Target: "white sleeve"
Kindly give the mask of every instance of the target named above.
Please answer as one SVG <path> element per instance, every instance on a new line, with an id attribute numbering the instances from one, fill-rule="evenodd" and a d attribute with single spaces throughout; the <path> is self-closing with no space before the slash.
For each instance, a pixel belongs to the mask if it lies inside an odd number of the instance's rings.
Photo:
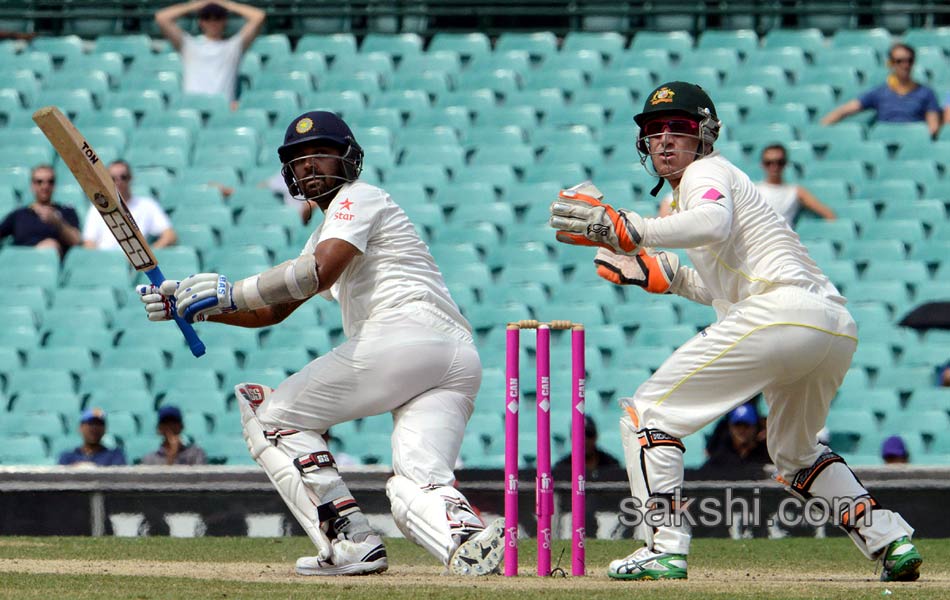
<path id="1" fill-rule="evenodd" d="M 714 167 L 707 167 L 702 161 L 686 171 L 679 187 L 680 211 L 664 218 L 646 218 L 641 246 L 668 248 L 693 248 L 724 241 L 729 236 L 732 227 L 733 201 L 727 172 Z"/>
<path id="2" fill-rule="evenodd" d="M 711 294 L 704 284 L 700 276 L 696 270 L 683 264 L 679 269 L 670 288 L 670 292 L 701 304 L 711 305 L 713 298 Z"/>
<path id="3" fill-rule="evenodd" d="M 380 212 L 385 206 L 386 196 L 381 190 L 367 186 L 353 187 L 336 197 L 328 209 L 321 231 L 318 243 L 331 238 L 340 239 L 350 243 L 361 252 L 365 252 L 369 240 L 377 228 L 377 223 Z"/>

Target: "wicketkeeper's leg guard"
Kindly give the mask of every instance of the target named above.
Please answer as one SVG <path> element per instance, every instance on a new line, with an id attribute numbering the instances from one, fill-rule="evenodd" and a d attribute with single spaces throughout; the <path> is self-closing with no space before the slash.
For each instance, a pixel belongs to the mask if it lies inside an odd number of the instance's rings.
<path id="1" fill-rule="evenodd" d="M 332 556 L 331 540 L 345 539 L 360 542 L 374 532 L 340 476 L 334 460 L 322 435 L 315 432 L 268 426 L 261 422 L 256 412 L 272 391 L 269 387 L 256 384 L 238 384 L 235 389 L 242 420 L 244 437 L 253 458 L 263 469 L 293 514 L 304 529 L 319 551 L 318 558 L 324 561 Z"/>
<path id="2" fill-rule="evenodd" d="M 648 548 L 655 552 L 688 555 L 691 536 L 688 522 L 684 519 L 681 524 L 673 522 L 673 516 L 679 507 L 675 506 L 674 493 L 683 486 L 684 470 L 683 456 L 685 448 L 681 440 L 658 429 L 638 426 L 639 421 L 632 407 L 626 406 L 627 414 L 621 418 L 620 424 L 627 471 L 633 497 L 638 501 L 638 507 L 642 514 L 652 507 L 668 508 L 668 523 L 662 524 L 650 523 L 643 519 L 637 529 L 637 535 L 645 541 Z"/>
<path id="3" fill-rule="evenodd" d="M 811 467 L 799 470 L 789 478 L 779 478 L 788 491 L 806 501 L 812 498 L 821 498 L 830 511 L 830 523 L 838 526 L 846 532 L 865 556 L 870 559 L 877 559 L 890 543 L 904 536 L 912 536 L 914 531 L 898 513 L 882 508 L 847 465 L 842 457 L 827 448 Z"/>

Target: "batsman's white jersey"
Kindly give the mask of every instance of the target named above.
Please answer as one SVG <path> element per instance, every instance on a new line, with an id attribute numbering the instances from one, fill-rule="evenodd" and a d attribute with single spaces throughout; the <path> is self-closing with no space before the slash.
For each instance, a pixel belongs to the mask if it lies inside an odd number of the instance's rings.
<path id="1" fill-rule="evenodd" d="M 811 465 L 818 455 L 817 433 L 823 426 L 831 401 L 850 364 L 857 340 L 856 325 L 844 305 L 844 298 L 821 271 L 790 227 L 763 199 L 749 177 L 716 152 L 689 165 L 675 193 L 674 213 L 663 219 L 647 219 L 644 246 L 684 247 L 695 268 L 682 267 L 670 291 L 716 308 L 718 320 L 679 348 L 626 404 L 634 408 L 641 423 L 681 438 L 693 433 L 762 390 L 769 407 L 767 438 L 771 456 L 785 476 Z M 705 244 L 689 247 L 693 239 L 711 239 Z"/>
<path id="2" fill-rule="evenodd" d="M 394 472 L 420 485 L 432 484 L 451 485 L 454 481 L 453 469 L 481 381 L 481 366 L 470 327 L 451 298 L 435 262 L 402 209 L 381 189 L 358 181 L 342 187 L 328 207 L 323 223 L 311 236 L 301 253 L 312 253 L 319 242 L 333 238 L 345 240 L 360 250 L 331 289 L 332 297 L 340 302 L 346 341 L 287 379 L 276 389 L 260 420 L 265 424 L 321 432 L 339 423 L 392 411 L 395 429 L 392 438 Z"/>

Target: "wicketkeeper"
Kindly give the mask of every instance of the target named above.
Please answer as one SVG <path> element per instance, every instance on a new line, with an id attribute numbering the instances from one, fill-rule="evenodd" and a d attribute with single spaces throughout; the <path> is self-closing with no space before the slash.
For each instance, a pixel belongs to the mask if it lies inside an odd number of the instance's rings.
<path id="1" fill-rule="evenodd" d="M 550 223 L 562 243 L 599 247 L 595 261 L 598 274 L 617 285 L 637 285 L 654 294 L 676 294 L 715 308 L 718 320 L 683 345 L 629 398 L 623 398 L 622 436 L 631 490 L 640 507 L 668 507 L 683 482 L 683 439 L 762 391 L 768 405 L 767 438 L 770 455 L 788 489 L 802 498 L 822 498 L 832 506 L 842 506 L 841 500 L 853 498 L 852 509 L 832 515 L 833 522 L 844 529 L 868 558 L 883 561 L 882 581 L 916 581 L 922 558 L 910 540 L 913 530 L 899 514 L 881 507 L 837 453 L 816 441 L 834 397 L 850 365 L 857 342 L 857 326 L 845 306 L 846 301 L 813 260 L 783 218 L 767 205 L 748 176 L 713 149 L 721 126 L 711 99 L 698 85 L 672 81 L 653 90 L 635 120 L 640 129 L 637 145 L 643 166 L 660 178 L 653 195 L 668 181 L 673 190 L 673 215 L 653 219 L 605 204 L 592 183 L 563 191 L 552 205 Z M 645 546 L 609 565 L 608 576 L 623 579 L 686 578 L 691 533 L 686 527 L 667 523 L 639 527 Z M 695 268 L 680 265 L 677 255 L 652 248 L 684 248 Z"/>
<path id="2" fill-rule="evenodd" d="M 426 548 L 455 574 L 480 576 L 494 571 L 502 559 L 503 520 L 499 519 L 486 528 L 462 493 L 455 488 L 453 469 L 481 381 L 481 367 L 470 327 L 447 290 L 440 272 L 407 216 L 385 191 L 359 180 L 364 153 L 347 125 L 333 113 L 319 111 L 304 113 L 290 124 L 278 153 L 290 194 L 319 206 L 325 217 L 298 257 L 236 283 L 219 273 L 202 273 L 156 288 L 145 285 L 139 290 L 151 320 L 168 320 L 173 309 L 190 321 L 208 321 L 244 327 L 274 326 L 317 293 L 340 302 L 346 341 L 273 388 L 249 382 L 235 386 L 245 437 L 254 460 L 262 467 L 317 548 L 317 556 L 299 558 L 295 570 L 301 575 L 352 575 L 382 572 L 388 565 L 385 547 L 341 478 L 323 435 L 334 424 L 388 412 L 393 415 L 393 476 L 385 486 L 395 521 L 405 536 Z"/>

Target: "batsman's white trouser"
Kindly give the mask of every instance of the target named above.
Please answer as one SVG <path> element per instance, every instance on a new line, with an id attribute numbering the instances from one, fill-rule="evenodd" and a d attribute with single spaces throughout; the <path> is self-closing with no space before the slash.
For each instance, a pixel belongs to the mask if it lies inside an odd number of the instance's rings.
<path id="1" fill-rule="evenodd" d="M 429 486 L 452 486 L 455 481 L 454 470 L 466 424 L 472 413 L 481 378 L 481 365 L 471 335 L 426 303 L 415 303 L 364 323 L 358 333 L 329 353 L 319 357 L 280 384 L 256 412 L 266 428 L 284 428 L 320 433 L 340 423 L 391 411 L 394 422 L 392 441 L 394 473 L 420 489 Z M 430 526 L 437 531 L 448 530 L 455 522 L 450 522 L 445 509 Z M 435 545 L 427 548 L 444 561 L 445 550 L 435 551 Z M 472 525 L 482 524 L 476 517 Z"/>
<path id="2" fill-rule="evenodd" d="M 722 309 L 719 320 L 684 344 L 629 398 L 620 399 L 627 413 L 621 420 L 628 471 L 634 496 L 644 501 L 645 488 L 653 494 L 670 494 L 683 483 L 683 454 L 670 444 L 643 448 L 629 432 L 645 429 L 657 430 L 677 439 L 690 435 L 762 391 L 769 408 L 767 431 L 769 453 L 781 476 L 790 482 L 800 470 L 811 467 L 826 449 L 817 442 L 817 433 L 823 428 L 831 403 L 849 367 L 856 347 L 857 327 L 844 306 L 799 288 L 780 286 Z M 690 534 L 685 529 L 659 528 L 653 540 L 659 550 L 674 553 L 688 553 Z M 896 522 L 891 533 L 876 532 L 876 541 L 905 534 Z"/>
<path id="3" fill-rule="evenodd" d="M 416 303 L 366 322 L 358 333 L 329 353 L 319 357 L 280 384 L 258 411 L 258 417 L 265 426 L 284 427 L 323 433 L 334 425 L 359 418 L 392 412 L 394 421 L 392 440 L 394 472 L 420 485 L 434 484 L 449 485 L 454 483 L 454 468 L 467 422 L 472 413 L 481 378 L 481 366 L 471 335 L 443 317 L 426 303 Z"/>

